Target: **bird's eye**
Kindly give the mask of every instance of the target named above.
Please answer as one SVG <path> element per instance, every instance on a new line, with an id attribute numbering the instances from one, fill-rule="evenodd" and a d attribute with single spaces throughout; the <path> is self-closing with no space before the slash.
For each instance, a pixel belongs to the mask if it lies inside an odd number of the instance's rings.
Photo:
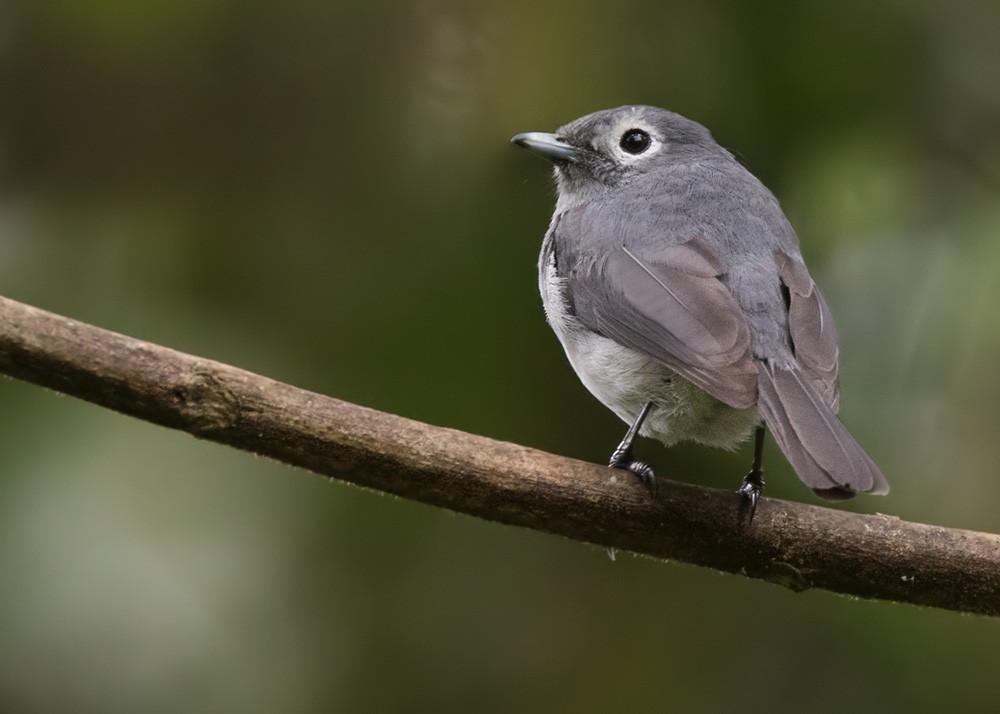
<path id="1" fill-rule="evenodd" d="M 651 143 L 651 137 L 647 132 L 641 129 L 630 129 L 622 135 L 620 142 L 620 147 L 625 151 L 631 154 L 640 154 L 647 150 Z"/>

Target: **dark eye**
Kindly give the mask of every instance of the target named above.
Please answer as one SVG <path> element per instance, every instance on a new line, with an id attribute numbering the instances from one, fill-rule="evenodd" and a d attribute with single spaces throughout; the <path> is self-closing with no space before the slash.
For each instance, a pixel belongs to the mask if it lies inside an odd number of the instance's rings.
<path id="1" fill-rule="evenodd" d="M 648 149 L 651 143 L 651 139 L 649 135 L 646 131 L 639 129 L 630 129 L 623 134 L 620 143 L 621 148 L 625 151 L 631 154 L 638 154 L 642 153 Z"/>

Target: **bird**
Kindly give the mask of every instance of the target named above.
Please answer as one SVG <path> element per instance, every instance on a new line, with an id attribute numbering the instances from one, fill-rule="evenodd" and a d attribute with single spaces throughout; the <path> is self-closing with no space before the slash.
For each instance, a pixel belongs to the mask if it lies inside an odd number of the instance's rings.
<path id="1" fill-rule="evenodd" d="M 636 436 L 652 437 L 668 447 L 683 440 L 732 450 L 754 433 L 754 461 L 739 487 L 741 516 L 752 523 L 764 486 L 762 455 L 768 430 L 801 481 L 822 499 L 846 499 L 862 492 L 884 496 L 890 488 L 880 469 L 839 419 L 838 338 L 831 311 L 804 263 L 797 236 L 774 195 L 701 124 L 665 109 L 638 104 L 589 113 L 551 132 L 518 133 L 510 141 L 551 161 L 557 192 L 555 208 L 539 255 L 539 288 L 546 318 L 585 388 L 629 426 L 608 464 L 633 473 L 656 493 L 655 471 L 633 456 Z"/>

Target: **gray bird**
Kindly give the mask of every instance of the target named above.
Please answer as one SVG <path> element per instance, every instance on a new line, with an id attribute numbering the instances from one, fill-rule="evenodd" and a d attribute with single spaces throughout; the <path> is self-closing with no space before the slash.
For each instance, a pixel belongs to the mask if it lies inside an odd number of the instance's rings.
<path id="1" fill-rule="evenodd" d="M 546 316 L 585 387 L 631 427 L 609 461 L 611 466 L 630 470 L 655 489 L 654 471 L 631 455 L 636 434 L 655 438 L 669 446 L 684 439 L 730 449 L 755 432 L 754 464 L 739 488 L 751 522 L 763 487 L 762 450 L 766 425 L 801 480 L 822 498 L 843 499 L 861 492 L 887 494 L 889 485 L 880 470 L 838 419 L 838 341 L 831 312 L 803 262 L 795 233 L 771 192 L 714 139 L 706 128 L 675 113 L 649 106 L 627 106 L 586 115 L 551 133 L 519 133 L 511 141 L 553 161 L 558 199 L 539 257 L 539 283 Z"/>

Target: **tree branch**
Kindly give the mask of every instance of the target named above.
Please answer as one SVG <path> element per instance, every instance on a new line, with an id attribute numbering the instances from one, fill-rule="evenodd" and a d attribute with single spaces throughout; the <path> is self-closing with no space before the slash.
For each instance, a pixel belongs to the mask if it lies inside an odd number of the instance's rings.
<path id="1" fill-rule="evenodd" d="M 356 484 L 495 521 L 563 535 L 578 540 L 768 580 L 798 591 L 816 587 L 866 598 L 885 599 L 995 616 L 1000 615 L 1000 536 L 907 522 L 886 515 L 865 515 L 767 498 L 763 499 L 752 527 L 740 528 L 736 493 L 661 480 L 658 498 L 653 499 L 645 488 L 615 470 L 449 429 L 435 427 L 309 392 L 236 368 L 110 332 L 0 297 L 0 372 L 158 424 Z"/>

